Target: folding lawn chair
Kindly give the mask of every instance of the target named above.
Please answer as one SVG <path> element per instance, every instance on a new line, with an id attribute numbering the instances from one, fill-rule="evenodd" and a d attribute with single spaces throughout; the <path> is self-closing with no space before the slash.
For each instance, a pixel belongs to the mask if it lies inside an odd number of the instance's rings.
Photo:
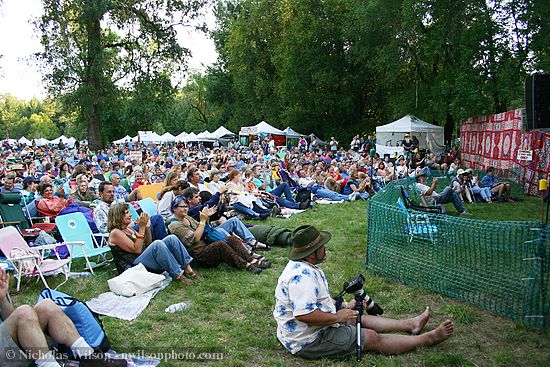
<path id="1" fill-rule="evenodd" d="M 86 263 L 86 267 L 93 275 L 93 268 L 103 266 L 110 262 L 105 256 L 110 252 L 110 248 L 107 243 L 108 239 L 108 234 L 94 234 L 91 229 L 84 215 L 78 212 L 67 214 L 58 216 L 55 220 L 58 229 L 64 241 L 71 242 L 79 242 L 83 244 L 82 246 L 76 246 L 70 247 L 70 253 L 72 258 L 85 258 Z M 97 257 L 100 261 L 92 263 L 88 260 L 92 257 Z M 101 237 L 99 244 L 96 237 Z"/>
<path id="2" fill-rule="evenodd" d="M 424 237 L 427 236 L 430 240 L 433 245 L 435 242 L 434 235 L 438 233 L 438 229 L 436 225 L 431 224 L 428 214 L 424 213 L 410 213 L 403 202 L 402 198 L 398 198 L 397 205 L 405 217 L 407 222 L 407 226 L 405 227 L 405 231 L 409 236 L 409 243 L 413 241 L 414 236 Z"/>
<path id="3" fill-rule="evenodd" d="M 57 247 L 63 244 L 56 244 L 32 247 L 29 247 L 27 243 L 15 227 L 10 226 L 0 229 L 0 248 L 7 260 L 15 269 L 15 276 L 17 280 L 17 291 L 19 291 L 22 277 L 39 277 L 48 289 L 49 287 L 44 277 L 50 275 L 56 274 L 61 271 L 65 276 L 65 281 L 58 286 L 64 284 L 68 279 L 72 258 L 60 259 L 57 251 Z M 53 250 L 56 255 L 57 259 L 45 259 L 45 250 Z M 79 243 L 62 243 L 68 247 L 75 246 L 79 246 Z"/>
<path id="4" fill-rule="evenodd" d="M 150 217 L 157 214 L 157 205 L 152 199 L 148 197 L 138 201 L 138 203 L 143 212 L 146 212 Z"/>
<path id="5" fill-rule="evenodd" d="M 400 187 L 402 199 L 406 208 L 430 213 L 439 214 L 443 214 L 443 209 L 441 205 L 429 206 L 421 205 L 413 201 L 409 194 L 408 190 L 403 186 Z"/>
<path id="6" fill-rule="evenodd" d="M 14 225 L 22 233 L 28 235 L 33 233 L 32 229 L 38 229 L 43 230 L 48 233 L 50 233 L 55 229 L 56 225 L 53 223 L 36 223 L 31 226 L 28 219 L 24 214 L 23 207 L 20 205 L 21 197 L 20 193 L 0 193 L 0 216 L 2 220 L 1 225 Z M 32 218 L 38 220 L 42 220 L 45 218 Z"/>
<path id="7" fill-rule="evenodd" d="M 132 216 L 132 220 L 137 222 L 138 221 L 140 216 L 139 215 L 136 209 L 132 204 L 133 203 L 129 203 L 128 205 L 129 209 L 129 213 L 130 212 Z"/>
<path id="8" fill-rule="evenodd" d="M 142 185 L 138 188 L 141 195 L 142 199 L 149 198 L 151 198 L 154 202 L 158 202 L 158 196 L 157 196 L 161 191 L 164 186 L 164 183 L 158 183 L 154 184 Z"/>

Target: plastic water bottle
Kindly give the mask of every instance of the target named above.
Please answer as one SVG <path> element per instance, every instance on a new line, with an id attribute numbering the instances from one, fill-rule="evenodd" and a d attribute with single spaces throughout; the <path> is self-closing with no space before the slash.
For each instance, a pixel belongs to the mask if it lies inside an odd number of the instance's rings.
<path id="1" fill-rule="evenodd" d="M 91 276 L 93 275 L 89 272 L 73 272 L 68 275 L 72 278 L 86 278 Z"/>
<path id="2" fill-rule="evenodd" d="M 164 311 L 168 313 L 172 313 L 179 312 L 184 310 L 189 306 L 184 302 L 180 302 L 182 303 L 173 304 L 166 308 Z"/>

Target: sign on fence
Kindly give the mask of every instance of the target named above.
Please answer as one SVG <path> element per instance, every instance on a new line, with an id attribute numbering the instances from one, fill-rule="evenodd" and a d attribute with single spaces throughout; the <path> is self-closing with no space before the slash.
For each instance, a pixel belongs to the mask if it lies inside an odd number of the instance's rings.
<path id="1" fill-rule="evenodd" d="M 130 151 L 129 156 L 131 161 L 135 160 L 139 163 L 141 163 L 142 159 L 142 152 L 140 151 Z"/>
<path id="2" fill-rule="evenodd" d="M 532 150 L 526 150 L 518 149 L 517 154 L 517 160 L 520 161 L 532 161 L 533 159 L 533 154 Z"/>

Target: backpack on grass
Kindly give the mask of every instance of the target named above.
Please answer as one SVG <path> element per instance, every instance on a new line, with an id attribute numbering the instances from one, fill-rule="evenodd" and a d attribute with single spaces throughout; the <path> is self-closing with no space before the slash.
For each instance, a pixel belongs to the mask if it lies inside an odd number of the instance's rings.
<path id="1" fill-rule="evenodd" d="M 97 314 L 90 310 L 86 304 L 73 297 L 58 291 L 46 288 L 40 294 L 38 300 L 50 299 L 60 307 L 63 311 L 73 322 L 78 332 L 92 348 L 98 351 L 106 352 L 111 348 L 102 324 Z M 68 351 L 70 346 L 64 346 Z"/>

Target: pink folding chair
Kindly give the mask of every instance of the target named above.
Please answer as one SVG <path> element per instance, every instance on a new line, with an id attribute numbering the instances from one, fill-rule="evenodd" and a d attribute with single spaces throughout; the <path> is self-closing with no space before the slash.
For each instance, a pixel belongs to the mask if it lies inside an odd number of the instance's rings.
<path id="1" fill-rule="evenodd" d="M 58 244 L 30 247 L 16 228 L 11 226 L 0 229 L 0 249 L 4 254 L 8 262 L 12 264 L 15 270 L 15 276 L 17 279 L 17 291 L 19 291 L 22 277 L 40 277 L 46 288 L 50 288 L 45 280 L 45 276 L 63 272 L 65 276 L 65 281 L 57 286 L 64 284 L 68 280 L 72 258 L 60 259 L 57 251 L 57 247 L 63 244 Z M 53 250 L 58 259 L 48 259 L 44 258 L 44 254 L 45 250 Z M 71 246 L 75 245 L 80 246 L 83 244 L 74 242 L 75 243 L 62 243 Z"/>

